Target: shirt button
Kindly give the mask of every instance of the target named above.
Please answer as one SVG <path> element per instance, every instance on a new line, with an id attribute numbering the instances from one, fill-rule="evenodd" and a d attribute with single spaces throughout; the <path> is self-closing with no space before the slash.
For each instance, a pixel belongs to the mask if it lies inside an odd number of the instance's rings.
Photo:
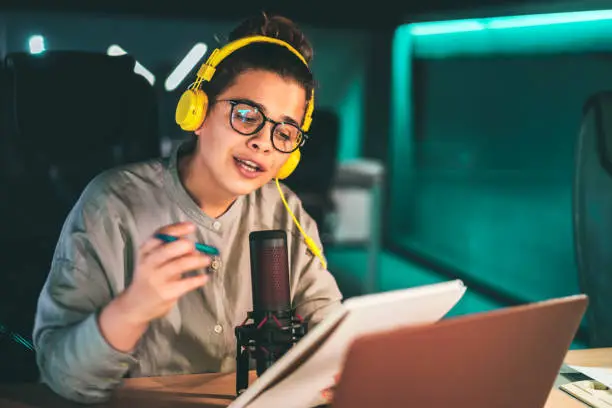
<path id="1" fill-rule="evenodd" d="M 215 271 L 217 271 L 221 265 L 220 266 L 221 262 L 219 260 L 215 259 L 214 259 L 211 264 L 210 267 Z"/>
<path id="2" fill-rule="evenodd" d="M 215 221 L 212 225 L 214 230 L 218 232 L 221 227 L 221 223 L 219 221 Z"/>
<path id="3" fill-rule="evenodd" d="M 222 326 L 220 325 L 215 325 L 214 330 L 215 333 L 220 334 L 223 330 Z"/>

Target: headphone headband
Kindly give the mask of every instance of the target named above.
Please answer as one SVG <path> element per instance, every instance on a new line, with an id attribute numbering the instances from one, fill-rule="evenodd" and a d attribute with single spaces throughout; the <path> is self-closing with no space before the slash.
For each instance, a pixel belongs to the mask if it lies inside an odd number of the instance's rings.
<path id="1" fill-rule="evenodd" d="M 307 62 L 300 52 L 288 43 L 279 39 L 271 37 L 258 35 L 242 38 L 231 42 L 220 48 L 215 49 L 204 64 L 200 68 L 197 73 L 197 79 L 190 88 L 199 88 L 202 82 L 210 82 L 215 72 L 218 65 L 231 54 L 237 50 L 253 43 L 270 43 L 279 45 L 284 47 L 293 53 L 308 69 L 309 67 Z M 314 109 L 314 88 L 310 95 L 302 129 L 306 133 L 310 127 L 312 120 L 312 116 Z"/>
<path id="2" fill-rule="evenodd" d="M 242 38 L 229 43 L 221 48 L 216 48 L 203 65 L 202 65 L 197 74 L 198 77 L 205 81 L 210 81 L 218 65 L 226 58 L 235 51 L 248 45 L 256 42 L 277 44 L 286 48 L 299 58 L 307 68 L 308 64 L 303 56 L 292 46 L 286 42 L 279 39 L 265 36 L 252 36 L 250 37 Z"/>

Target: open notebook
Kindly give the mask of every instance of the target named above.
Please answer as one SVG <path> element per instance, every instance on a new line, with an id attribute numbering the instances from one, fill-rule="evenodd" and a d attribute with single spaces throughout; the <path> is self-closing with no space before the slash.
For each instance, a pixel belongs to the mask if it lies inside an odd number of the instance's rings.
<path id="1" fill-rule="evenodd" d="M 229 405 L 230 408 L 267 408 L 277 406 L 288 408 L 307 408 L 316 405 L 322 390 L 332 385 L 334 375 L 340 371 L 346 353 L 353 340 L 362 335 L 376 333 L 413 325 L 432 323 L 439 320 L 447 314 L 462 297 L 466 288 L 461 280 L 442 283 L 357 297 L 346 300 L 343 307 L 319 324 L 255 381 L 251 383 L 248 389 Z"/>

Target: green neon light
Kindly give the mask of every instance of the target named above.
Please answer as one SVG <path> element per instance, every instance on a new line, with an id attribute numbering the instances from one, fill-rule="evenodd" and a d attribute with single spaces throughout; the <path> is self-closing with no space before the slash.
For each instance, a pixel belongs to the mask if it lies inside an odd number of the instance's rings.
<path id="1" fill-rule="evenodd" d="M 412 164 L 413 141 L 410 130 L 413 126 L 412 109 L 412 68 L 413 38 L 410 34 L 410 26 L 405 25 L 398 28 L 394 34 L 392 53 L 392 80 L 391 95 L 392 99 L 390 115 L 391 130 L 390 149 L 389 153 L 390 162 L 394 169 L 391 180 L 391 191 L 400 192 L 408 198 L 411 194 L 411 190 L 415 184 L 411 182 L 412 174 L 410 170 Z M 405 200 L 390 200 L 390 215 L 389 220 L 395 220 L 391 225 L 392 233 L 408 227 L 404 223 L 409 222 L 405 216 Z"/>
<path id="2" fill-rule="evenodd" d="M 495 29 L 501 29 L 525 27 L 544 25 L 567 24 L 594 21 L 612 20 L 612 10 L 600 10 L 596 11 L 574 12 L 522 16 L 520 17 L 509 17 L 494 19 L 488 23 L 488 28 Z"/>
<path id="3" fill-rule="evenodd" d="M 429 22 L 410 24 L 410 33 L 415 36 L 423 36 L 489 30 L 505 29 L 551 25 L 612 20 L 612 10 L 599 10 L 592 11 L 557 13 L 517 16 L 475 19 Z"/>
<path id="4" fill-rule="evenodd" d="M 425 23 L 418 23 L 410 25 L 410 34 L 417 36 L 433 35 L 475 31 L 484 30 L 486 26 L 484 23 L 477 20 L 456 20 L 454 21 L 431 22 Z"/>

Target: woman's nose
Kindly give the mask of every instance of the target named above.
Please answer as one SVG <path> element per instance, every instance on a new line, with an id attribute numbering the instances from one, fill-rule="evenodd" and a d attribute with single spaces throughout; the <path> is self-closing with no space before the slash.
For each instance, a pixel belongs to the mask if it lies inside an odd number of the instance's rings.
<path id="1" fill-rule="evenodd" d="M 252 149 L 260 151 L 267 152 L 271 151 L 273 148 L 270 136 L 272 129 L 273 124 L 266 122 L 264 126 L 256 133 L 249 138 L 248 144 Z"/>

